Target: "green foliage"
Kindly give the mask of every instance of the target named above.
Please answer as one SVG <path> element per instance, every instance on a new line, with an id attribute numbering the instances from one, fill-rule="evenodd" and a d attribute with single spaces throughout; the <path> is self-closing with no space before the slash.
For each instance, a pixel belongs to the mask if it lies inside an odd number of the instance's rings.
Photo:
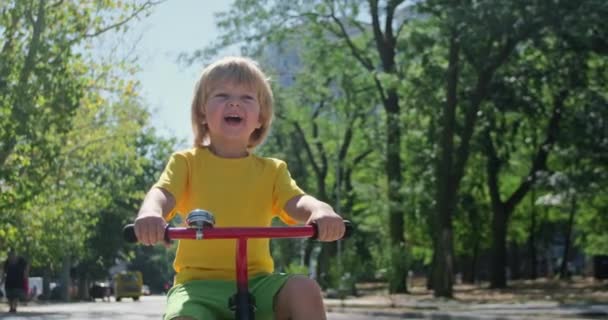
<path id="1" fill-rule="evenodd" d="M 216 44 L 189 57 L 209 59 L 220 48 L 233 44 L 242 45 L 244 54 L 259 57 L 267 68 L 283 63 L 274 75 L 278 115 L 273 134 L 261 151 L 266 154 L 286 159 L 294 176 L 305 189 L 338 207 L 359 226 L 356 241 L 366 244 L 355 249 L 360 255 L 369 254 L 376 270 L 390 269 L 390 228 L 386 213 L 398 206 L 406 214 L 406 244 L 402 249 L 412 253 L 413 267 L 420 270 L 432 261 L 434 236 L 447 230 L 453 230 L 456 257 L 470 257 L 488 250 L 492 242 L 492 202 L 487 185 L 485 134 L 492 141 L 501 164 L 498 176 L 498 200 L 504 202 L 528 179 L 532 159 L 543 143 L 553 104 L 564 88 L 570 91 L 563 112 L 561 133 L 550 153 L 547 166 L 535 174 L 543 175 L 550 170 L 568 170 L 572 163 L 564 159 L 585 159 L 585 170 L 579 169 L 578 177 L 595 176 L 588 183 L 598 186 L 583 192 L 605 194 L 599 183 L 607 169 L 599 162 L 604 159 L 605 111 L 605 38 L 600 17 L 608 8 L 602 1 L 588 0 L 576 4 L 569 2 L 505 2 L 500 4 L 485 2 L 422 1 L 413 6 L 398 2 L 377 2 L 382 10 L 397 9 L 395 72 L 385 70 L 370 23 L 375 2 L 273 1 L 260 2 L 236 1 L 230 12 L 219 15 L 219 27 L 225 31 Z M 398 91 L 400 111 L 403 185 L 387 186 L 386 159 L 387 115 L 381 106 L 383 95 L 393 89 Z M 545 225 L 545 209 L 534 205 L 535 200 L 518 195 L 508 234 L 511 240 L 521 244 L 530 237 L 530 212 L 538 210 L 539 225 Z M 446 124 L 446 99 L 450 85 L 447 79 L 451 38 L 458 47 L 456 60 L 457 74 L 454 84 L 455 110 L 451 129 Z M 591 221 L 596 222 L 597 210 L 587 208 L 591 198 L 584 197 L 576 228 L 591 230 Z M 438 162 L 447 145 L 440 144 L 445 134 L 452 142 L 451 164 L 444 168 Z M 347 157 L 340 158 L 339 152 L 350 127 L 352 131 Z M 403 198 L 398 204 L 388 201 L 391 188 L 398 188 Z M 578 243 L 601 243 L 600 238 L 585 234 Z M 440 198 L 437 189 L 449 184 L 454 192 Z M 532 186 L 539 194 L 552 189 L 540 184 Z M 357 155 L 373 150 L 363 161 L 357 162 Z M 440 216 L 438 210 L 443 204 L 449 211 Z M 593 152 L 591 145 L 600 145 L 602 152 Z M 542 229 L 552 234 L 557 231 L 546 226 Z M 280 257 L 288 261 L 288 248 Z M 559 21 L 568 20 L 568 28 Z"/>
<path id="2" fill-rule="evenodd" d="M 302 265 L 297 263 L 290 263 L 285 269 L 285 273 L 292 274 L 303 275 L 307 276 L 309 273 L 308 267 Z"/>
<path id="3" fill-rule="evenodd" d="M 14 246 L 27 255 L 34 269 L 52 273 L 59 270 L 63 255 L 69 254 L 75 259 L 83 276 L 103 277 L 119 255 L 123 244 L 119 230 L 134 214 L 136 206 L 150 182 L 149 177 L 141 178 L 151 163 L 149 149 L 161 148 L 167 142 L 157 137 L 149 128 L 148 114 L 137 96 L 137 85 L 132 76 L 133 68 L 122 60 L 100 58 L 93 47 L 95 38 L 107 32 L 123 32 L 130 19 L 146 12 L 152 3 L 148 1 L 123 2 L 110 0 L 96 3 L 31 1 L 6 1 L 0 4 L 0 178 L 0 211 L 0 245 Z"/>
<path id="4" fill-rule="evenodd" d="M 608 204 L 605 191 L 593 195 L 588 203 L 581 207 L 576 223 L 577 237 L 577 244 L 584 248 L 585 253 L 591 255 L 608 255 L 608 236 L 605 231 L 608 226 L 607 220 Z"/>
<path id="5" fill-rule="evenodd" d="M 137 245 L 133 247 L 134 253 L 134 257 L 130 262 L 129 269 L 142 272 L 142 275 L 144 283 L 150 286 L 151 291 L 158 292 L 162 292 L 166 283 L 172 284 L 173 282 L 174 271 L 172 267 L 172 263 L 174 259 L 177 246 L 175 242 L 170 248 L 166 248 L 162 245 L 152 246 L 145 246 Z"/>
<path id="6" fill-rule="evenodd" d="M 356 281 L 396 277 L 407 268 L 426 271 L 438 247 L 462 261 L 486 252 L 492 243 L 492 210 L 515 196 L 506 224 L 509 241 L 522 245 L 538 231 L 538 247 L 548 248 L 555 237 L 562 235 L 568 216 L 563 205 L 576 196 L 575 243 L 588 254 L 606 254 L 606 190 L 608 154 L 607 128 L 608 70 L 605 19 L 608 5 L 602 0 L 566 1 L 457 2 L 440 0 L 423 1 L 411 6 L 405 2 L 248 1 L 238 0 L 228 12 L 218 15 L 219 27 L 225 31 L 216 44 L 184 58 L 191 60 L 212 57 L 220 49 L 237 43 L 247 55 L 257 57 L 273 79 L 277 113 L 271 136 L 259 153 L 284 159 L 301 187 L 331 204 L 358 227 L 353 238 L 344 242 L 339 259 L 329 246 L 323 246 L 322 276 L 327 276 L 327 286 L 339 289 Z M 58 271 L 63 253 L 75 255 L 79 274 L 100 278 L 117 257 L 128 261 L 143 273 L 147 283 L 157 290 L 173 276 L 169 265 L 175 249 L 125 246 L 116 230 L 132 219 L 145 191 L 155 181 L 175 143 L 159 137 L 149 126 L 148 115 L 131 74 L 137 70 L 130 61 L 94 56 L 92 39 L 109 29 L 123 31 L 132 15 L 148 13 L 149 2 L 106 1 L 91 3 L 64 1 L 56 6 L 44 1 L 3 1 L 0 10 L 0 246 L 16 246 L 30 256 L 35 268 Z M 277 241 L 272 244 L 277 270 L 312 273 L 303 257 L 316 255 L 317 246 L 307 241 Z M 377 3 L 381 21 L 391 9 L 396 9 L 394 70 L 387 63 L 387 52 L 381 52 L 370 22 Z M 398 149 L 403 183 L 389 186 L 388 153 Z M 558 133 L 553 142 L 543 146 L 555 103 L 562 103 Z M 403 212 L 405 244 L 390 239 L 394 218 L 388 213 Z M 400 145 L 388 145 L 389 121 L 397 119 Z M 488 159 L 497 160 L 496 188 L 489 186 Z M 547 161 L 530 175 L 535 155 L 546 147 Z M 398 94 L 396 114 L 388 112 L 385 103 L 390 92 Z M 453 243 L 439 243 L 437 235 L 453 231 Z M 453 122 L 446 107 L 449 94 L 454 94 Z M 451 164 L 440 166 L 443 150 L 450 150 Z M 449 67 L 457 66 L 455 81 L 449 83 Z M 439 189 L 448 184 L 453 192 L 439 197 Z M 457 45 L 457 58 L 450 60 L 450 49 Z M 529 189 L 517 194 L 523 184 Z M 532 229 L 532 214 L 538 224 Z"/>

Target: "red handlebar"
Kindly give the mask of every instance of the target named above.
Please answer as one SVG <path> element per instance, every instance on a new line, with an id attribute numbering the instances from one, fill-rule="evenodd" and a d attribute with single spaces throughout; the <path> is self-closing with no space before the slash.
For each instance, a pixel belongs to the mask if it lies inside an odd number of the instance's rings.
<path id="1" fill-rule="evenodd" d="M 201 228 L 171 227 L 167 227 L 165 231 L 165 240 L 188 239 L 227 239 L 250 238 L 316 238 L 317 231 L 316 225 L 312 225 L 288 227 L 207 227 Z M 126 241 L 134 243 L 137 242 L 133 224 L 129 224 L 123 228 L 123 235 Z M 344 221 L 346 229 L 343 239 L 350 237 L 353 230 L 352 224 L 346 220 Z"/>

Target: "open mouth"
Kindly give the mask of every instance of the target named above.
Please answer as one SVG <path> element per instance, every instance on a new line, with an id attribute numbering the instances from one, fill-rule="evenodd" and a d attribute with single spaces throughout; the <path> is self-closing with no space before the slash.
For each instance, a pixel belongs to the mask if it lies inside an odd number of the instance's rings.
<path id="1" fill-rule="evenodd" d="M 230 115 L 225 117 L 224 116 L 225 121 L 229 124 L 236 125 L 234 124 L 239 124 L 241 123 L 243 119 L 240 116 L 236 115 Z"/>

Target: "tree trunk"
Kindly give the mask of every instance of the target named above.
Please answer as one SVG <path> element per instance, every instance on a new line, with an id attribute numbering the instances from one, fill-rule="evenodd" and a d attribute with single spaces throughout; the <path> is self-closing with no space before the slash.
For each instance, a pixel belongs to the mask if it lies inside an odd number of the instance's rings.
<path id="1" fill-rule="evenodd" d="M 71 280 L 70 276 L 71 264 L 71 260 L 69 255 L 64 255 L 62 262 L 61 283 L 62 287 L 61 294 L 61 299 L 64 301 L 69 302 L 71 298 L 70 296 Z"/>
<path id="2" fill-rule="evenodd" d="M 491 277 L 491 288 L 505 288 L 507 284 L 505 268 L 507 265 L 507 261 L 506 257 L 507 253 L 506 244 L 507 222 L 507 215 L 503 207 L 494 208 L 494 213 L 492 225 L 492 233 L 493 237 L 492 250 Z"/>
<path id="3" fill-rule="evenodd" d="M 333 263 L 337 253 L 337 242 L 322 242 L 321 245 L 321 249 L 318 260 L 318 266 L 319 272 L 317 280 L 318 280 L 320 286 L 324 288 L 328 288 L 332 285 L 331 281 L 331 277 L 330 268 Z"/>
<path id="4" fill-rule="evenodd" d="M 403 181 L 401 153 L 401 129 L 399 96 L 395 88 L 385 87 L 377 76 L 378 66 L 363 52 L 355 46 L 341 19 L 332 11 L 330 16 L 340 29 L 340 36 L 345 40 L 353 55 L 371 74 L 375 83 L 377 91 L 386 113 L 386 136 L 385 173 L 388 185 L 389 217 L 390 262 L 389 279 L 389 293 L 407 293 L 407 252 L 405 246 L 404 224 L 405 224 L 403 205 L 404 201 L 400 191 Z M 383 17 L 379 11 L 378 1 L 369 1 L 369 7 L 374 40 L 380 60 L 381 71 L 402 78 L 397 69 L 395 59 L 397 38 L 393 31 L 395 11 L 400 2 L 390 2 L 381 9 L 385 10 Z M 381 20 L 384 20 L 385 30 L 382 30 Z"/>
<path id="5" fill-rule="evenodd" d="M 547 125 L 545 140 L 538 148 L 532 160 L 531 167 L 527 175 L 523 177 L 520 184 L 514 192 L 510 195 L 506 201 L 501 201 L 499 177 L 500 165 L 506 161 L 498 157 L 497 152 L 494 146 L 490 132 L 491 127 L 486 131 L 484 141 L 487 160 L 487 182 L 492 204 L 493 218 L 493 243 L 492 247 L 493 253 L 491 284 L 491 288 L 506 288 L 506 282 L 505 272 L 506 260 L 506 240 L 509 217 L 516 207 L 530 190 L 537 179 L 537 173 L 546 169 L 547 158 L 552 145 L 556 142 L 561 118 L 561 112 L 565 100 L 568 96 L 569 91 L 565 90 L 560 90 L 554 98 L 552 113 Z"/>
<path id="6" fill-rule="evenodd" d="M 568 269 L 569 256 L 571 245 L 571 237 L 574 220 L 575 215 L 576 211 L 576 196 L 572 194 L 571 199 L 571 203 L 568 222 L 565 237 L 564 250 L 561 263 L 560 270 L 560 279 L 564 280 L 565 279 L 570 279 L 571 275 Z"/>
<path id="7" fill-rule="evenodd" d="M 43 272 L 43 278 L 42 297 L 45 300 L 49 300 L 51 297 L 50 278 L 51 280 L 51 270 L 47 268 L 44 268 L 42 272 Z"/>
<path id="8" fill-rule="evenodd" d="M 534 191 L 532 191 L 530 196 L 531 200 L 530 222 L 530 226 L 528 242 L 529 255 L 529 275 L 530 279 L 536 279 L 538 276 L 537 252 L 536 245 L 536 231 L 537 227 L 536 216 L 536 208 L 534 202 L 536 197 Z"/>
<path id="9" fill-rule="evenodd" d="M 303 242 L 302 247 L 303 245 L 303 250 L 302 265 L 309 266 L 311 265 L 312 253 L 314 246 L 315 240 L 309 239 L 305 239 Z"/>
<path id="10" fill-rule="evenodd" d="M 511 249 L 509 255 L 509 261 L 510 279 L 517 280 L 522 278 L 521 271 L 522 267 L 521 266 L 521 260 L 520 246 L 513 240 L 510 244 Z"/>
<path id="11" fill-rule="evenodd" d="M 474 242 L 473 257 L 471 269 L 473 283 L 477 283 L 479 278 L 477 273 L 478 273 L 479 256 L 480 256 L 482 236 L 482 226 L 479 222 L 479 216 L 478 212 L 476 216 L 477 220 L 475 224 L 474 236 L 475 234 Z"/>
<path id="12" fill-rule="evenodd" d="M 384 87 L 378 78 L 373 76 L 386 113 L 386 175 L 388 186 L 389 216 L 390 249 L 391 259 L 391 269 L 389 273 L 389 293 L 407 293 L 407 252 L 405 246 L 405 222 L 403 206 L 404 200 L 400 190 L 403 183 L 401 152 L 401 128 L 399 96 L 395 87 Z M 395 57 L 397 40 L 393 30 L 393 19 L 398 2 L 389 2 L 384 8 L 385 31 L 381 26 L 381 17 L 377 1 L 370 1 L 369 6 L 375 43 L 380 59 L 382 70 L 388 74 L 399 76 L 396 67 Z M 375 74 L 374 66 L 367 61 L 361 61 L 367 68 Z"/>
<path id="13" fill-rule="evenodd" d="M 473 255 L 471 263 L 471 283 L 477 283 L 478 276 L 477 276 L 479 255 L 480 247 L 480 238 L 479 236 L 477 240 L 475 243 L 473 251 Z"/>
<path id="14" fill-rule="evenodd" d="M 430 266 L 425 270 L 426 280 L 426 289 L 429 290 L 433 290 L 433 277 L 435 262 L 435 254 L 433 254 Z"/>
<path id="15" fill-rule="evenodd" d="M 89 286 L 89 282 L 88 275 L 84 274 L 81 274 L 78 279 L 78 294 L 80 301 L 84 300 L 85 301 L 90 300 L 89 289 L 88 291 Z"/>
<path id="16" fill-rule="evenodd" d="M 389 293 L 407 293 L 407 267 L 404 228 L 403 198 L 400 191 L 403 181 L 401 169 L 400 148 L 396 146 L 401 144 L 399 117 L 398 113 L 387 113 L 387 157 L 386 166 L 388 189 L 389 213 L 389 227 L 391 251 L 391 267 L 389 283 Z M 394 104 L 398 103 L 396 91 L 392 90 L 388 97 Z"/>
<path id="17" fill-rule="evenodd" d="M 442 122 L 443 130 L 441 136 L 439 155 L 436 170 L 437 179 L 436 204 L 436 211 L 433 224 L 433 246 L 434 252 L 432 278 L 434 297 L 453 297 L 453 242 L 452 217 L 456 204 L 456 196 L 459 178 L 458 174 L 459 170 L 453 170 L 454 164 L 454 140 L 456 120 L 458 73 L 458 61 L 460 49 L 456 32 L 451 35 L 450 41 L 448 74 L 447 79 L 446 100 L 442 116 Z"/>
<path id="18" fill-rule="evenodd" d="M 452 244 L 453 235 L 452 226 L 450 222 L 449 224 L 443 224 L 437 237 L 434 253 L 434 262 L 432 278 L 433 282 L 433 288 L 434 296 L 439 297 L 453 297 L 453 287 L 454 279 L 453 272 L 454 268 L 453 263 L 453 242 Z"/>

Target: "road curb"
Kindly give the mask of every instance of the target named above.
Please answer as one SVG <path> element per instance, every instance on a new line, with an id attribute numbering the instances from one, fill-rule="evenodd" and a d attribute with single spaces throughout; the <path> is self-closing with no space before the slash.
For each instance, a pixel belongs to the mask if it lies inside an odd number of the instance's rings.
<path id="1" fill-rule="evenodd" d="M 534 304 L 526 305 L 499 306 L 491 305 L 472 306 L 454 305 L 443 306 L 426 304 L 419 306 L 414 304 L 405 306 L 385 304 L 373 304 L 369 302 L 359 301 L 355 304 L 350 304 L 345 301 L 331 301 L 325 304 L 328 312 L 349 314 L 365 315 L 371 317 L 379 317 L 401 319 L 421 319 L 482 320 L 493 319 L 510 320 L 533 319 L 608 319 L 608 305 L 564 305 L 546 309 L 536 309 Z"/>
<path id="2" fill-rule="evenodd" d="M 424 311 L 406 310 L 400 309 L 392 311 L 384 310 L 374 310 L 355 308 L 337 308 L 333 307 L 328 309 L 328 312 L 337 313 L 352 314 L 363 315 L 371 317 L 377 317 L 401 319 L 422 319 L 445 320 L 481 320 L 496 319 L 496 316 L 462 314 L 442 311 Z M 518 320 L 522 319 L 520 315 L 517 317 L 500 317 L 501 320 Z"/>

